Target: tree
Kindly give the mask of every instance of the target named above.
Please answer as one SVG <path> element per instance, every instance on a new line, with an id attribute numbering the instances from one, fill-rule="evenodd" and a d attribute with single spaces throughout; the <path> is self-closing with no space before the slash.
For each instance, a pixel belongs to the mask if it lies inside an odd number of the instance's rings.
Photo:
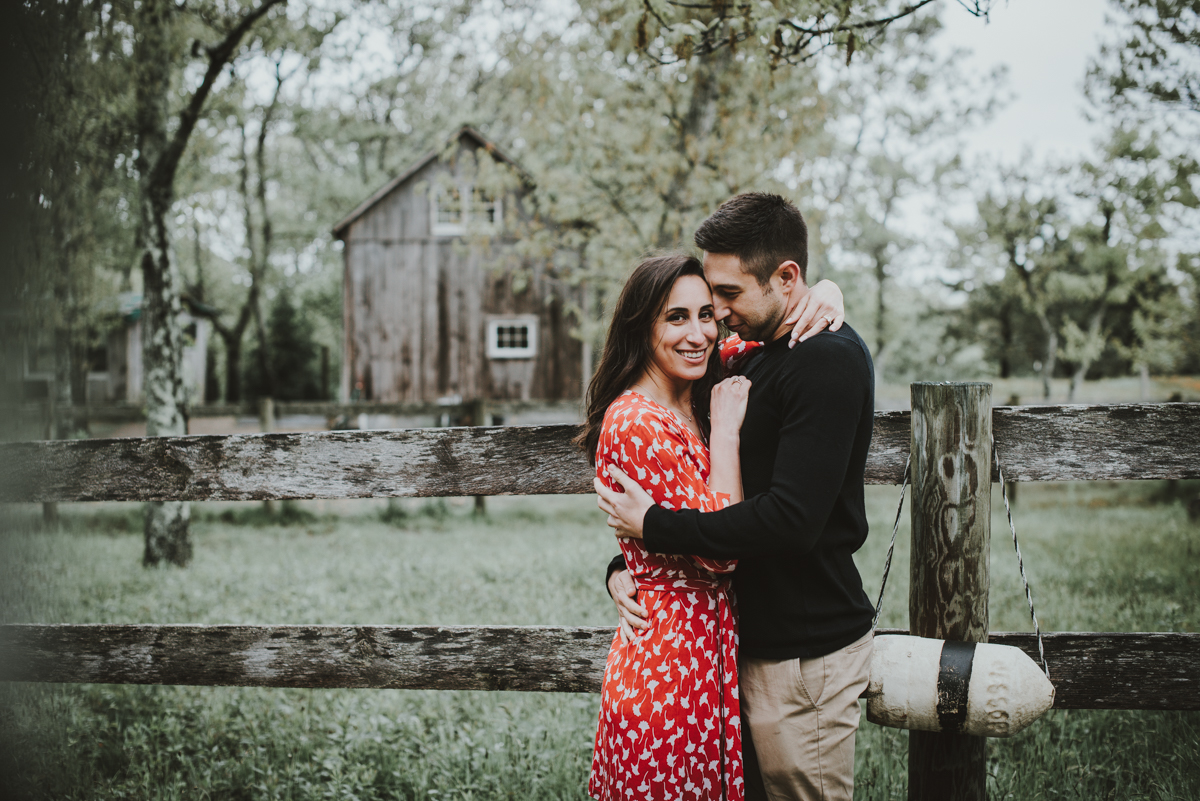
<path id="1" fill-rule="evenodd" d="M 658 63 L 669 64 L 689 60 L 693 55 L 705 57 L 740 47 L 768 59 L 771 67 L 800 64 L 829 48 L 842 48 L 848 64 L 856 51 L 877 45 L 887 28 L 897 20 L 904 20 L 933 4 L 934 0 L 814 0 L 784 0 L 772 3 L 738 3 L 725 0 L 700 0 L 691 3 L 678 0 L 624 0 L 622 23 L 634 27 L 637 48 Z M 959 5 L 974 16 L 986 17 L 993 4 L 992 0 L 957 0 Z"/>
<path id="2" fill-rule="evenodd" d="M 255 352 L 261 345 L 256 344 L 247 365 L 244 385 L 248 398 L 271 397 L 277 400 L 314 400 L 322 398 L 325 390 L 320 386 L 319 356 L 312 325 L 302 306 L 297 304 L 290 288 L 284 287 L 277 294 L 267 321 L 268 335 L 266 345 L 271 351 L 271 375 L 262 374 L 260 366 L 264 361 Z"/>
<path id="3" fill-rule="evenodd" d="M 1179 326 L 1172 319 L 1182 308 L 1178 284 L 1168 278 L 1168 207 L 1197 205 L 1189 187 L 1193 169 L 1186 161 L 1164 160 L 1153 133 L 1115 129 L 1100 158 L 1057 173 L 1057 187 L 1048 169 L 1037 181 L 1018 172 L 1008 175 L 1006 195 L 990 195 L 978 205 L 986 236 L 1002 251 L 1006 276 L 979 282 L 967 312 L 983 318 L 989 314 L 1001 324 L 1002 352 L 1009 352 L 1013 319 L 1028 314 L 1041 330 L 1043 347 L 1039 358 L 1045 399 L 1050 397 L 1050 380 L 1060 368 L 1069 376 L 1068 402 L 1093 367 L 1107 358 L 1124 373 L 1135 366 L 1146 381 L 1151 367 L 1165 367 L 1167 343 Z"/>
<path id="4" fill-rule="evenodd" d="M 849 66 L 832 69 L 824 95 L 832 107 L 829 128 L 836 134 L 830 155 L 804 166 L 805 172 L 813 176 L 812 221 L 825 247 L 817 264 L 823 278 L 836 275 L 849 287 L 847 302 L 861 334 L 870 342 L 878 375 L 885 376 L 895 343 L 910 349 L 913 337 L 930 333 L 917 325 L 901 326 L 892 317 L 897 296 L 891 276 L 910 264 L 920 270 L 931 262 L 939 232 L 934 224 L 914 231 L 913 205 L 920 202 L 952 205 L 952 196 L 964 181 L 957 137 L 970 125 L 989 116 L 993 104 L 995 75 L 979 80 L 956 75 L 952 65 L 963 57 L 961 52 L 939 55 L 931 42 L 941 27 L 937 15 L 921 13 L 890 26 L 869 57 Z M 873 290 L 870 300 L 865 297 L 867 286 Z"/>
<path id="5" fill-rule="evenodd" d="M 1088 86 L 1091 93 L 1105 95 L 1116 106 L 1138 106 L 1147 101 L 1175 109 L 1195 113 L 1200 109 L 1200 0 L 1111 0 L 1111 5 L 1119 11 L 1119 21 L 1124 23 L 1120 39 L 1101 48 L 1100 56 L 1089 69 Z"/>
<path id="6" fill-rule="evenodd" d="M 805 192 L 794 171 L 780 165 L 799 165 L 827 147 L 823 127 L 827 112 L 819 97 L 814 73 L 799 70 L 776 75 L 743 54 L 726 50 L 708 59 L 662 65 L 638 53 L 606 19 L 604 4 L 588 4 L 561 30 L 548 30 L 534 37 L 521 28 L 502 34 L 498 45 L 503 69 L 496 68 L 480 85 L 475 115 L 490 122 L 485 130 L 521 161 L 537 181 L 528 205 L 534 214 L 519 237 L 527 253 L 547 258 L 559 273 L 587 283 L 594 308 L 579 310 L 582 337 L 601 332 L 605 300 L 620 285 L 638 256 L 651 249 L 689 245 L 695 226 L 727 197 L 752 188 L 794 195 Z"/>
<path id="7" fill-rule="evenodd" d="M 52 344 L 55 377 L 51 385 L 51 397 L 62 414 L 73 413 L 72 404 L 84 404 L 90 347 L 105 316 L 103 296 L 117 292 L 117 284 L 128 277 L 132 224 L 117 199 L 131 188 L 130 94 L 125 74 L 124 37 L 105 4 L 75 0 L 62 3 L 32 2 L 15 43 L 23 69 L 12 80 L 30 81 L 37 89 L 28 124 L 32 133 L 28 150 L 19 156 L 25 177 L 31 182 L 29 194 L 23 198 L 30 221 L 23 235 L 31 251 L 19 262 L 30 266 L 22 281 L 26 338 L 44 338 Z M 85 420 L 71 418 L 51 419 L 52 435 L 70 436 L 87 425 Z"/>
<path id="8" fill-rule="evenodd" d="M 172 127 L 170 107 L 173 81 L 182 50 L 181 9 L 169 0 L 141 0 L 133 12 L 134 48 L 133 52 L 137 143 L 139 259 L 143 283 L 143 377 L 148 436 L 181 435 L 186 433 L 186 401 L 182 372 L 181 291 L 177 267 L 173 259 L 168 217 L 175 199 L 175 179 L 187 144 L 215 83 L 251 28 L 282 0 L 260 0 L 259 4 L 225 19 L 222 6 L 200 8 L 196 19 L 214 18 L 217 42 L 209 47 L 194 38 L 190 51 L 203 67 L 201 83 L 186 97 Z M 190 561 L 192 550 L 188 530 L 189 506 L 182 502 L 154 502 L 146 505 L 144 565 L 155 565 L 164 560 L 182 566 Z"/>

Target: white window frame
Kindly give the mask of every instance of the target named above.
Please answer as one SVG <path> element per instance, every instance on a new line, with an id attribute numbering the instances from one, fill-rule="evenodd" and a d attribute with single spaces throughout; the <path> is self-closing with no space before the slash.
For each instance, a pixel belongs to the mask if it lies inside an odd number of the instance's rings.
<path id="1" fill-rule="evenodd" d="M 433 236 L 454 236 L 466 234 L 467 209 L 463 207 L 462 202 L 463 192 L 461 187 L 457 187 L 459 194 L 458 202 L 459 208 L 460 222 L 440 222 L 439 217 L 439 210 L 442 206 L 442 201 L 446 187 L 437 186 L 431 194 L 431 206 L 430 211 Z"/>
<path id="2" fill-rule="evenodd" d="M 475 204 L 475 187 L 458 186 L 460 210 L 460 222 L 439 222 L 439 210 L 445 187 L 436 187 L 431 194 L 431 228 L 433 236 L 465 236 L 470 228 L 483 233 L 493 233 L 499 229 L 503 218 L 503 204 L 500 195 L 492 201 L 493 222 L 481 221 L 472 224 L 472 211 Z"/>
<path id="3" fill-rule="evenodd" d="M 488 359 L 531 359 L 537 355 L 538 335 L 538 319 L 536 315 L 490 316 L 486 322 L 486 350 Z M 500 347 L 499 340 L 499 331 L 502 327 L 525 326 L 528 331 L 528 344 L 525 348 L 507 347 Z"/>

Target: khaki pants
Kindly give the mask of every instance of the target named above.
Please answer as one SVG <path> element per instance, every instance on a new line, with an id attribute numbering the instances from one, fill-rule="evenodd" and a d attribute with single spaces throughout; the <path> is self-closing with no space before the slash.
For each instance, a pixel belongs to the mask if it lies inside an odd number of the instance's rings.
<path id="1" fill-rule="evenodd" d="M 820 658 L 783 660 L 741 659 L 739 666 L 739 682 L 743 731 L 744 769 L 747 801 L 795 799 L 799 801 L 851 801 L 853 793 L 855 735 L 860 719 L 859 697 L 868 684 L 873 635 L 869 633 L 851 645 Z"/>

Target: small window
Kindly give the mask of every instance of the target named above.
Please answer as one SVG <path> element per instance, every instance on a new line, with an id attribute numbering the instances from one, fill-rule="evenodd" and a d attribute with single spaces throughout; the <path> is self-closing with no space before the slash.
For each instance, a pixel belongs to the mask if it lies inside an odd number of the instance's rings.
<path id="1" fill-rule="evenodd" d="M 493 359 L 518 359 L 533 358 L 537 351 L 537 318 L 533 316 L 494 318 L 488 321 L 487 336 L 487 357 Z"/>
<path id="2" fill-rule="evenodd" d="M 440 187 L 435 191 L 433 201 L 433 235 L 460 235 L 465 233 L 466 227 L 460 190 L 456 187 Z"/>
<path id="3" fill-rule="evenodd" d="M 488 233 L 494 230 L 503 219 L 502 202 L 499 198 L 493 198 L 479 190 L 469 190 L 465 193 L 471 202 L 463 203 L 464 191 L 459 187 L 440 186 L 434 190 L 431 213 L 433 222 L 432 233 L 436 236 L 458 236 L 465 235 L 469 229 L 481 233 Z"/>
<path id="4" fill-rule="evenodd" d="M 476 226 L 485 229 L 494 229 L 503 217 L 500 199 L 491 197 L 476 190 L 472 195 L 472 206 L 470 212 L 470 222 Z"/>

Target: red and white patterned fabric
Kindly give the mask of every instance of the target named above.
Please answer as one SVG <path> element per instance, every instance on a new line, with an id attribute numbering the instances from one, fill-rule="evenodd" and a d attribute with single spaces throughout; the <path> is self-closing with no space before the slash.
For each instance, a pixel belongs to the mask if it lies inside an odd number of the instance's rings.
<path id="1" fill-rule="evenodd" d="M 627 644 L 616 635 L 607 659 L 599 723 L 588 790 L 591 797 L 603 801 L 664 801 L 670 799 L 740 801 L 744 798 L 737 675 L 737 629 L 728 576 L 736 562 L 646 552 L 639 540 L 621 539 L 621 549 L 639 590 L 638 601 L 648 609 L 650 627 Z M 605 469 L 615 464 L 648 491 L 655 503 L 667 509 L 691 508 L 709 511 L 729 506 L 729 496 L 707 488 L 710 466 L 708 448 L 673 412 L 633 391 L 627 391 L 607 408 L 597 451 L 596 473 L 608 486 L 616 488 Z"/>
<path id="2" fill-rule="evenodd" d="M 733 334 L 727 338 L 721 341 L 719 345 L 722 361 L 726 374 L 736 374 L 741 372 L 741 367 L 747 357 L 757 349 L 763 347 L 765 343 L 758 341 L 743 341 L 738 334 Z"/>

